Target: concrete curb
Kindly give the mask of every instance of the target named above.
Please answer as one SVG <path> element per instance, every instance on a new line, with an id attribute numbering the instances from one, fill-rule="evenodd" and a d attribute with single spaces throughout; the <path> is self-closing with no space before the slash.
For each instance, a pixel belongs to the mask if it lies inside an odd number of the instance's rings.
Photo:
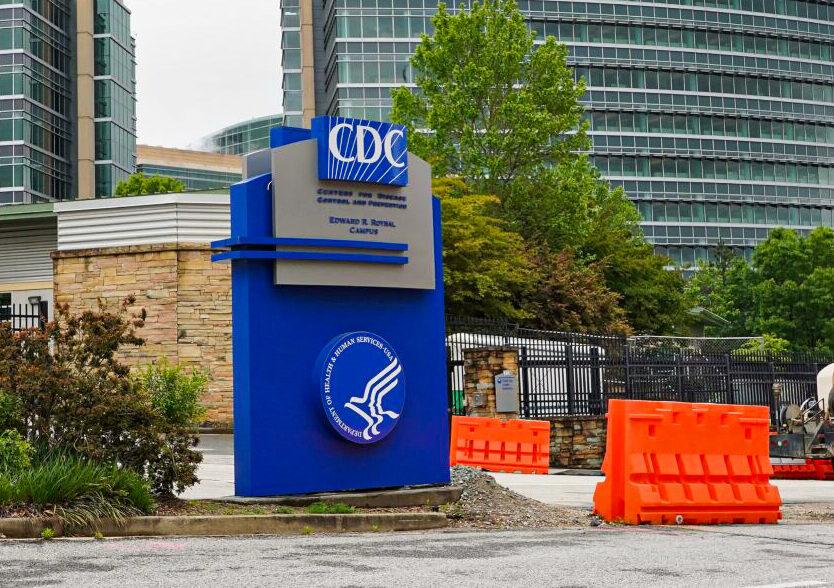
<path id="1" fill-rule="evenodd" d="M 241 504 L 263 504 L 302 507 L 318 502 L 337 503 L 347 504 L 359 508 L 394 508 L 438 506 L 456 502 L 461 498 L 462 488 L 453 486 L 428 486 L 421 487 L 387 490 L 312 494 L 263 497 L 243 497 L 231 496 L 207 501 Z"/>
<path id="2" fill-rule="evenodd" d="M 448 526 L 445 513 L 427 512 L 423 513 L 302 514 L 278 515 L 187 516 L 139 517 L 128 519 L 122 526 L 112 521 L 103 521 L 97 528 L 88 528 L 72 532 L 72 536 L 93 536 L 98 530 L 106 537 L 177 536 L 279 535 L 322 532 L 327 533 L 352 532 L 409 531 L 442 528 Z M 0 519 L 0 534 L 11 539 L 23 539 L 40 538 L 44 528 L 52 528 L 57 536 L 64 536 L 64 526 L 57 519 Z"/>

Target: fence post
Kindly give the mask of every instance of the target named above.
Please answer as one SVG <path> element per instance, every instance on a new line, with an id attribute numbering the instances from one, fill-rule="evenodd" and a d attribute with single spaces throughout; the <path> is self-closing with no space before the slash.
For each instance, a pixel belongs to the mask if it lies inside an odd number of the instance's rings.
<path id="1" fill-rule="evenodd" d="M 48 301 L 41 300 L 38 305 L 39 309 L 39 317 L 38 321 L 40 330 L 45 330 L 48 319 L 49 305 Z"/>
<path id="2" fill-rule="evenodd" d="M 726 383 L 726 398 L 727 404 L 735 404 L 734 391 L 733 381 L 732 376 L 732 370 L 731 355 L 729 352 L 726 354 L 725 361 L 726 375 L 725 379 Z"/>
<path id="3" fill-rule="evenodd" d="M 452 350 L 450 346 L 446 346 L 446 358 L 447 380 L 447 401 L 450 423 L 453 415 L 457 412 L 454 400 L 454 382 L 453 384 L 454 367 L 452 363 Z"/>
<path id="4" fill-rule="evenodd" d="M 529 380 L 527 371 L 528 367 L 527 362 L 527 350 L 526 346 L 521 346 L 519 352 L 519 374 L 521 393 L 521 418 L 530 418 L 532 414 L 530 402 Z"/>
<path id="5" fill-rule="evenodd" d="M 770 383 L 771 381 L 770 389 L 771 393 L 768 394 L 768 404 L 771 410 L 771 418 L 774 422 L 779 411 L 779 406 L 774 406 L 774 400 L 772 392 L 773 388 L 776 383 L 776 375 L 775 364 L 773 360 L 773 356 L 768 352 L 767 356 L 770 375 Z"/>
<path id="6" fill-rule="evenodd" d="M 624 349 L 625 369 L 625 395 L 626 399 L 632 399 L 631 373 L 630 372 L 630 353 L 627 342 Z"/>
<path id="7" fill-rule="evenodd" d="M 600 375 L 600 362 L 599 349 L 596 347 L 591 347 L 591 373 L 590 377 L 591 387 L 589 399 L 589 409 L 592 414 L 603 414 L 605 402 L 602 383 L 602 379 Z"/>
<path id="8" fill-rule="evenodd" d="M 567 401 L 569 415 L 573 415 L 575 407 L 575 385 L 573 369 L 573 354 L 572 345 L 569 341 L 565 349 L 566 367 Z"/>
<path id="9" fill-rule="evenodd" d="M 677 395 L 681 402 L 694 402 L 694 398 L 684 398 L 683 381 L 683 352 L 679 351 L 678 353 L 675 353 L 675 363 Z"/>

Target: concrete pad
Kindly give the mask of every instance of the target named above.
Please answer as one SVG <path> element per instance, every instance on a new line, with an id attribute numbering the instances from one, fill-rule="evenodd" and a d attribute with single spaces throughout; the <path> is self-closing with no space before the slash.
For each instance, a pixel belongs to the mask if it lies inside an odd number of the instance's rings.
<path id="1" fill-rule="evenodd" d="M 594 476 L 558 475 L 536 475 L 491 473 L 498 483 L 507 488 L 525 496 L 551 505 L 589 508 L 593 508 L 593 495 L 596 485 L 603 479 Z M 802 480 L 775 480 L 771 482 L 779 488 L 784 504 L 813 503 L 827 503 L 834 502 L 834 481 Z"/>
<path id="2" fill-rule="evenodd" d="M 595 476 L 559 475 L 539 475 L 500 473 L 490 473 L 499 484 L 524 496 L 552 505 L 588 508 L 593 507 L 593 494 L 596 484 L 603 479 Z"/>
<path id="3" fill-rule="evenodd" d="M 228 434 L 206 434 L 200 436 L 200 443 L 197 448 L 203 455 L 203 461 L 198 468 L 197 475 L 200 480 L 198 484 L 186 490 L 179 497 L 186 500 L 197 499 L 218 499 L 235 494 L 234 479 L 234 451 L 233 436 Z"/>

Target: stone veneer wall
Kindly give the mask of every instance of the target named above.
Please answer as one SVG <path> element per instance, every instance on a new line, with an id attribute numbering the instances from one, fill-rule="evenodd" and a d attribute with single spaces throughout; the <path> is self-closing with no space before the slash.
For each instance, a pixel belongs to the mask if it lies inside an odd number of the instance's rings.
<path id="1" fill-rule="evenodd" d="M 207 410 L 206 421 L 216 426 L 227 427 L 232 425 L 231 273 L 229 264 L 213 264 L 210 259 L 212 251 L 206 244 L 164 244 L 53 252 L 56 304 L 69 304 L 72 310 L 96 308 L 100 300 L 110 307 L 116 306 L 128 295 L 136 296 L 134 310 L 145 309 L 147 313 L 146 325 L 138 334 L 147 341 L 143 347 L 124 350 L 124 360 L 132 365 L 146 364 L 162 356 L 186 366 L 195 366 L 207 370 L 210 376 L 209 389 L 203 400 Z"/>
<path id="2" fill-rule="evenodd" d="M 550 466 L 556 468 L 600 469 L 605 452 L 606 444 L 606 420 L 604 416 L 573 416 L 547 419 L 551 422 L 551 447 Z"/>
<path id="3" fill-rule="evenodd" d="M 495 376 L 508 371 L 518 377 L 518 350 L 510 347 L 486 347 L 474 349 L 463 349 L 464 369 L 464 391 L 466 402 L 466 415 L 476 417 L 497 418 L 501 420 L 518 419 L 518 413 L 497 413 L 496 408 Z M 485 407 L 475 407 L 473 400 L 476 394 L 483 394 L 486 401 Z"/>

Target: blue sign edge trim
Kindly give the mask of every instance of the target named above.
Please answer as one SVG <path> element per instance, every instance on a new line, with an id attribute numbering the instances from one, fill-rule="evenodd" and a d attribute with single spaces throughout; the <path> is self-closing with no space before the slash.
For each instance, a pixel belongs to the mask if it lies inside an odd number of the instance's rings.
<path id="1" fill-rule="evenodd" d="M 331 253 L 319 252 L 285 251 L 237 250 L 224 252 L 212 255 L 212 262 L 219 262 L 229 260 L 241 260 L 245 259 L 262 260 L 324 261 L 362 263 L 404 265 L 409 262 L 409 258 L 404 256 L 395 256 L 349 253 Z"/>
<path id="2" fill-rule="evenodd" d="M 259 237 L 251 238 L 243 236 L 239 236 L 212 242 L 210 247 L 217 248 L 228 248 L 240 246 L 291 246 L 324 247 L 395 251 L 408 251 L 408 244 L 391 242 L 374 242 L 350 240 L 333 239 L 287 238 L 276 237 L 270 238 Z"/>

